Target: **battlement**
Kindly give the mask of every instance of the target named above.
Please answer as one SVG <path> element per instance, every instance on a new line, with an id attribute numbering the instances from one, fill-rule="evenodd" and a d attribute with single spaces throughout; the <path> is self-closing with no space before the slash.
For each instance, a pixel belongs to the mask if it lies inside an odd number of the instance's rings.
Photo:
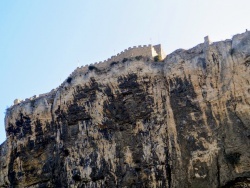
<path id="1" fill-rule="evenodd" d="M 121 52 L 114 56 L 102 62 L 98 62 L 101 63 L 109 63 L 115 61 L 121 61 L 125 58 L 132 58 L 138 56 L 140 56 L 152 58 L 155 56 L 159 55 L 163 58 L 167 57 L 166 56 L 162 49 L 161 44 L 153 46 L 150 44 L 148 45 L 142 45 L 130 47 Z"/>
<path id="2" fill-rule="evenodd" d="M 166 56 L 160 44 L 153 46 L 150 44 L 148 45 L 142 45 L 130 47 L 107 59 L 107 60 L 96 62 L 93 65 L 101 64 L 106 63 L 104 64 L 108 64 L 112 62 L 122 61 L 125 58 L 129 59 L 134 57 L 141 56 L 145 57 L 152 58 L 159 55 L 160 56 L 163 58 L 167 57 Z"/>
<path id="3" fill-rule="evenodd" d="M 73 77 L 78 74 L 76 73 L 83 72 L 88 72 L 89 66 L 94 66 L 97 68 L 104 68 L 109 67 L 112 62 L 121 62 L 125 58 L 129 59 L 132 58 L 139 56 L 146 57 L 152 59 L 156 56 L 161 56 L 161 57 L 163 60 L 166 56 L 162 48 L 161 44 L 155 45 L 154 46 L 150 44 L 148 45 L 142 45 L 130 47 L 119 53 L 114 56 L 112 56 L 106 60 L 93 63 L 94 64 L 87 65 L 89 64 L 79 67 L 77 67 L 69 76 L 69 77 Z M 66 80 L 61 84 L 63 85 L 66 81 Z"/>
<path id="4" fill-rule="evenodd" d="M 89 66 L 93 65 L 100 68 L 100 67 L 105 68 L 109 66 L 112 62 L 116 62 L 121 61 L 125 58 L 129 59 L 130 58 L 134 58 L 138 56 L 146 57 L 151 59 L 155 57 L 156 56 L 160 56 L 163 60 L 166 56 L 160 44 L 152 46 L 151 44 L 148 45 L 142 45 L 130 47 L 121 52 L 116 55 L 112 56 L 106 60 L 98 62 L 96 62 L 93 64 L 77 67 L 69 76 L 69 77 L 73 77 L 77 75 L 78 72 L 88 72 L 89 68 Z M 14 101 L 14 105 L 18 105 L 20 103 L 24 102 L 28 102 L 35 99 L 49 96 L 52 92 L 55 92 L 67 82 L 67 78 L 60 86 L 55 89 L 54 89 L 49 92 L 44 94 L 40 94 L 39 96 L 34 96 L 30 98 L 26 98 L 25 100 L 15 99 Z"/>
<path id="5" fill-rule="evenodd" d="M 161 46 L 161 44 L 153 46 L 150 44 L 148 45 L 142 45 L 130 47 L 121 52 L 114 56 L 110 56 L 112 57 L 107 59 L 107 60 L 96 63 L 94 64 L 105 63 L 110 63 L 116 61 L 121 61 L 125 58 L 132 58 L 138 56 L 140 56 L 152 58 L 158 55 L 162 57 L 163 58 L 167 57 L 166 56 Z"/>

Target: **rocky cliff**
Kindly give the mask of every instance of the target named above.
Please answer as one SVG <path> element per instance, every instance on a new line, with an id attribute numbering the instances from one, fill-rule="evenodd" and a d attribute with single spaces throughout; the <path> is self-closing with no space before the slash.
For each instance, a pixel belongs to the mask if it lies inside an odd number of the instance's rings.
<path id="1" fill-rule="evenodd" d="M 250 187 L 250 53 L 250 31 L 235 36 L 230 40 L 208 44 L 201 44 L 189 50 L 177 50 L 165 58 L 164 62 L 154 62 L 150 59 L 143 57 L 134 58 L 121 62 L 114 62 L 106 66 L 100 64 L 77 69 L 59 88 L 43 96 L 22 102 L 9 108 L 6 113 L 5 123 L 7 139 L 0 147 L 0 187 L 149 187 L 167 187 L 171 188 L 198 187 Z"/>

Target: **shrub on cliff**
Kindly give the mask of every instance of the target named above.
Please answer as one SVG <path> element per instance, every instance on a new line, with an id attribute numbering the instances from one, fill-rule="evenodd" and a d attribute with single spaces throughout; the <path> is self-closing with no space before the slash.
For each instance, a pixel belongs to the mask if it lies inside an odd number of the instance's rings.
<path id="1" fill-rule="evenodd" d="M 121 61 L 124 63 L 129 60 L 127 59 L 129 58 L 125 58 Z"/>
<path id="2" fill-rule="evenodd" d="M 5 115 L 6 115 L 9 109 L 9 106 L 6 106 L 5 113 L 4 111 Z"/>
<path id="3" fill-rule="evenodd" d="M 156 55 L 158 56 L 154 56 L 154 60 L 155 62 L 159 62 L 163 60 L 162 59 L 161 55 Z"/>
<path id="4" fill-rule="evenodd" d="M 144 57 L 140 56 L 136 56 L 135 59 L 138 61 L 142 59 Z"/>
<path id="5" fill-rule="evenodd" d="M 94 70 L 98 70 L 95 66 L 91 65 L 90 64 L 88 68 L 90 71 Z"/>
<path id="6" fill-rule="evenodd" d="M 70 77 L 67 78 L 67 83 L 69 83 L 70 84 L 72 80 L 72 78 Z"/>
<path id="7" fill-rule="evenodd" d="M 110 66 L 113 66 L 119 63 L 118 61 L 115 61 L 111 62 Z"/>

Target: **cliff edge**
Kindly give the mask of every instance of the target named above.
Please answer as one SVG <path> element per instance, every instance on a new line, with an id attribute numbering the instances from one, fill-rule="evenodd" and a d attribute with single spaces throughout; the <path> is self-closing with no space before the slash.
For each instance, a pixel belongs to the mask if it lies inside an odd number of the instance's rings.
<path id="1" fill-rule="evenodd" d="M 110 62 L 104 66 L 99 64 L 78 68 L 56 89 L 48 93 L 16 104 L 7 110 L 5 120 L 7 139 L 0 147 L 0 187 L 150 187 L 213 187 L 250 187 L 250 49 L 250 31 L 235 36 L 230 40 L 212 43 L 206 42 L 188 50 L 177 50 L 166 57 L 163 62 L 155 62 L 151 58 L 140 56 L 129 58 L 123 61 Z"/>

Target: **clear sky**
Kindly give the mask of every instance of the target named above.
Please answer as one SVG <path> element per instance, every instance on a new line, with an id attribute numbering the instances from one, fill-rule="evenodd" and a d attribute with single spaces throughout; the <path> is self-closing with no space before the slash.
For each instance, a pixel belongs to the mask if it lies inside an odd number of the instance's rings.
<path id="1" fill-rule="evenodd" d="M 5 109 L 13 104 L 13 100 L 17 98 L 24 99 L 36 95 L 47 92 L 56 87 L 79 65 L 84 65 L 104 60 L 130 46 L 161 43 L 168 54 L 179 48 L 187 49 L 203 42 L 204 36 L 209 35 L 212 41 L 224 40 L 237 33 L 241 33 L 250 28 L 250 21 L 250 0 L 143 0 L 62 0 L 0 0 L 0 82 L 1 86 L 0 105 L 0 143 L 5 140 L 4 121 Z"/>

